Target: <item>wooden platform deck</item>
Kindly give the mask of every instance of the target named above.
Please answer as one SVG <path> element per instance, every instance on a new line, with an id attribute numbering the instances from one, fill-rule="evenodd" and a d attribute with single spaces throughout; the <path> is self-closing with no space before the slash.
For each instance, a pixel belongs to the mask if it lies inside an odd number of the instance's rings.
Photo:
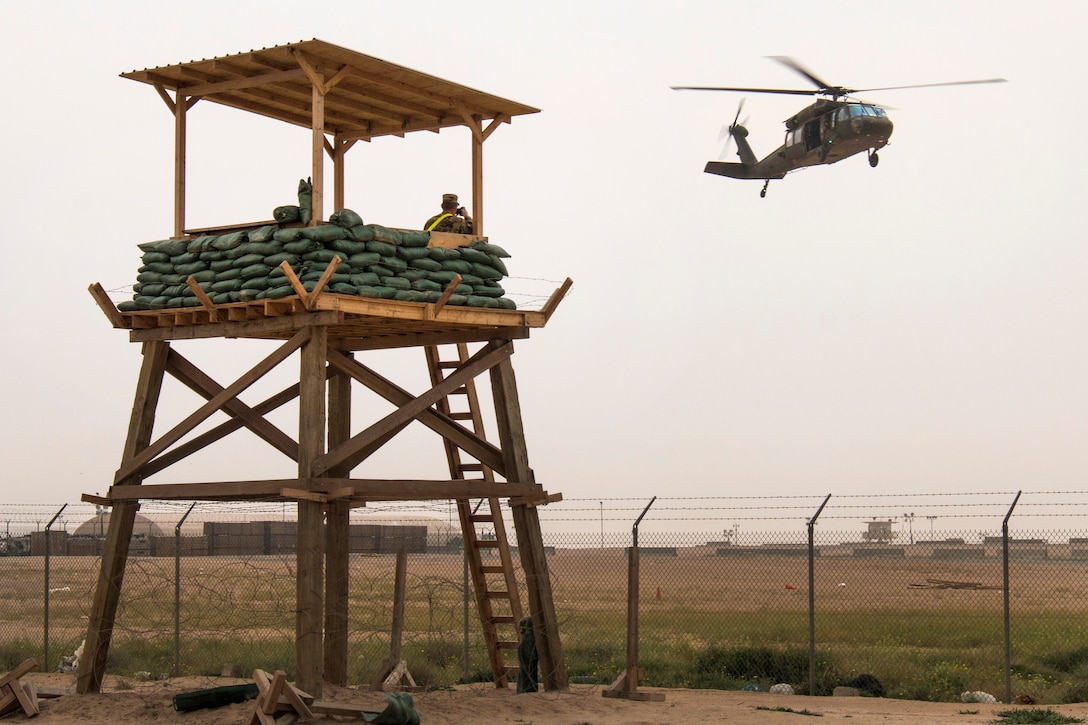
<path id="1" fill-rule="evenodd" d="M 572 283 L 568 279 L 539 311 L 481 308 L 390 300 L 322 292 L 304 299 L 298 295 L 271 300 L 180 308 L 123 312 L 119 311 L 99 284 L 90 285 L 90 292 L 115 329 L 129 329 L 131 342 L 217 338 L 288 339 L 301 328 L 310 325 L 326 325 L 338 348 L 356 350 L 506 339 L 527 338 L 531 328 L 543 328 Z"/>

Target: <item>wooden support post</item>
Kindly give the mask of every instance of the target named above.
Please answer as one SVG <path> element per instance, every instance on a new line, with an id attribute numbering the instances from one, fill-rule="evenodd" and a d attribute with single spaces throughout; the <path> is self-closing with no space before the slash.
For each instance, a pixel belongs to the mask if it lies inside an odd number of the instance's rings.
<path id="1" fill-rule="evenodd" d="M 484 137 L 480 129 L 481 118 L 473 116 L 471 157 L 472 177 L 473 231 L 474 235 L 482 235 L 484 227 L 483 180 L 483 147 Z"/>
<path id="2" fill-rule="evenodd" d="M 415 691 L 424 689 L 417 686 L 402 655 L 402 647 L 406 591 L 406 574 L 407 552 L 402 545 L 398 550 L 396 562 L 394 588 L 393 615 L 390 642 L 390 656 L 386 658 L 371 679 L 371 688 L 386 691 L 398 690 L 403 691 Z"/>
<path id="3" fill-rule="evenodd" d="M 136 511 L 139 506 L 137 500 L 115 504 L 111 511 L 107 533 L 103 548 L 99 575 L 91 610 L 83 656 L 80 660 L 77 682 L 77 692 L 83 694 L 100 692 L 124 576 Z M 156 411 L 169 352 L 169 343 L 157 341 L 143 343 L 143 361 L 138 381 L 122 462 L 122 467 L 150 445 Z M 143 480 L 137 475 L 118 481 L 115 486 L 139 485 Z"/>
<path id="4" fill-rule="evenodd" d="M 311 198 L 312 206 L 312 214 L 310 225 L 316 225 L 324 220 L 323 202 L 324 198 L 324 161 L 325 125 L 325 90 L 322 76 L 318 73 L 313 83 L 312 94 L 312 194 Z"/>
<path id="5" fill-rule="evenodd" d="M 296 656 L 296 680 L 301 688 L 319 698 L 323 680 L 323 530 L 324 504 L 310 501 L 298 501 L 296 569 L 297 573 Z M 326 327 L 315 326 L 309 339 L 301 350 L 299 412 L 299 478 L 313 477 L 312 463 L 324 453 L 325 427 L 326 364 L 328 336 Z"/>
<path id="6" fill-rule="evenodd" d="M 184 235 L 186 211 L 186 122 L 188 106 L 186 97 L 179 91 L 175 94 L 174 104 L 175 124 L 174 212 L 174 224 L 173 237 L 180 237 Z"/>
<path id="7" fill-rule="evenodd" d="M 349 562 L 349 528 L 351 504 L 349 498 L 330 499 L 326 511 L 326 552 L 324 678 L 326 682 L 342 686 L 347 685 L 348 640 Z M 330 450 L 350 439 L 351 378 L 341 370 L 329 374 L 328 409 L 328 445 Z M 331 470 L 330 475 L 337 478 L 348 478 L 351 468 L 345 465 Z"/>
<path id="8" fill-rule="evenodd" d="M 541 682 L 545 691 L 564 690 L 569 686 L 552 594 L 550 578 L 536 506 L 514 505 L 511 508 L 527 590 L 541 672 Z M 529 466 L 519 399 L 512 365 L 509 356 L 491 369 L 492 392 L 507 481 L 532 483 L 535 477 Z"/>
<path id="9" fill-rule="evenodd" d="M 627 637 L 626 666 L 625 672 L 613 682 L 609 688 L 602 691 L 602 696 L 642 701 L 665 701 L 665 694 L 660 692 L 639 692 L 637 688 L 641 677 L 639 666 L 639 621 L 638 617 L 639 595 L 639 549 L 637 545 L 627 549 L 628 555 Z"/>

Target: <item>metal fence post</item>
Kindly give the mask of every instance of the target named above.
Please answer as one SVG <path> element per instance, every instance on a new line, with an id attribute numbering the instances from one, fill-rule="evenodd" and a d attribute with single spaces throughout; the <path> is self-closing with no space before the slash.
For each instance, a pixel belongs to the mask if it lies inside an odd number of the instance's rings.
<path id="1" fill-rule="evenodd" d="M 1004 617 L 1004 640 L 1005 696 L 1004 703 L 1011 703 L 1012 698 L 1011 689 L 1011 641 L 1010 618 L 1010 601 L 1009 586 L 1010 582 L 1009 567 L 1009 547 L 1008 522 L 1019 499 L 1022 491 L 1018 491 L 1002 523 L 1003 563 L 1003 595 Z"/>
<path id="2" fill-rule="evenodd" d="M 814 527 L 817 519 L 832 496 L 828 494 L 817 510 L 807 523 L 808 543 L 809 625 L 809 696 L 815 696 L 816 666 L 815 637 L 815 613 L 814 540 Z"/>
<path id="3" fill-rule="evenodd" d="M 50 520 L 45 528 L 44 551 L 44 595 L 43 634 L 43 659 L 42 664 L 49 672 L 49 623 L 50 587 L 50 544 L 51 528 L 68 504 L 64 504 Z"/>
<path id="4" fill-rule="evenodd" d="M 175 677 L 179 676 L 180 660 L 180 582 L 181 570 L 180 566 L 181 548 L 181 529 L 183 524 L 195 507 L 196 503 L 194 502 L 175 526 L 175 582 L 174 623 L 175 627 L 174 638 L 174 664 L 173 673 Z"/>

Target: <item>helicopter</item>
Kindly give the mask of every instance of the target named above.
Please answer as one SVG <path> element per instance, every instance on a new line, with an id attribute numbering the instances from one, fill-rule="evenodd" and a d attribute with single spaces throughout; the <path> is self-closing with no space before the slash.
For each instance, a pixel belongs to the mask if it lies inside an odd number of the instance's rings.
<path id="1" fill-rule="evenodd" d="M 855 93 L 944 86 L 1001 83 L 1007 79 L 998 78 L 861 89 L 855 89 L 828 84 L 792 58 L 785 56 L 769 56 L 774 60 L 797 72 L 816 86 L 815 90 L 763 88 L 694 86 L 670 86 L 674 90 L 692 90 L 817 96 L 816 101 L 784 121 L 786 129 L 784 144 L 764 158 L 758 159 L 747 140 L 748 130 L 739 120 L 744 101 L 742 97 L 734 121 L 723 130 L 722 138 L 727 134 L 736 145 L 740 162 L 708 161 L 704 172 L 738 179 L 752 179 L 765 181 L 759 197 L 765 198 L 770 181 L 784 178 L 787 173 L 804 167 L 832 164 L 862 152 L 867 152 L 869 164 L 875 168 L 879 162 L 878 150 L 887 146 L 894 126 L 884 107 L 853 98 Z"/>

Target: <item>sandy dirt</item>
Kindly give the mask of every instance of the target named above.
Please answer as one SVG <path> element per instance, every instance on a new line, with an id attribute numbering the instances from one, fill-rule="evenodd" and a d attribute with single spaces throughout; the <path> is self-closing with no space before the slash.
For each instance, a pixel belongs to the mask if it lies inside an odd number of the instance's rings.
<path id="1" fill-rule="evenodd" d="M 900 723 L 942 725 L 964 725 L 994 722 L 998 712 L 1023 706 L 923 702 L 865 697 L 811 697 L 735 691 L 640 688 L 639 692 L 664 693 L 664 701 L 654 702 L 602 697 L 602 687 L 575 685 L 565 692 L 520 694 L 481 684 L 446 690 L 412 694 L 422 725 L 451 725 L 512 723 L 522 725 L 679 725 L 726 722 L 747 725 L 774 723 L 806 723 L 805 714 L 823 716 L 823 721 L 845 719 L 855 723 Z M 157 682 L 127 683 L 108 677 L 100 695 L 70 695 L 41 700 L 37 722 L 104 724 L 177 722 L 186 725 L 247 724 L 255 703 L 249 702 L 183 713 L 173 710 L 172 699 L 175 694 L 247 681 L 227 678 L 181 678 Z M 329 687 L 321 699 L 358 704 L 377 711 L 386 705 L 382 693 Z M 23 679 L 51 688 L 76 688 L 73 675 L 32 673 Z M 1088 718 L 1088 703 L 1047 707 L 1073 717 Z M 26 720 L 20 711 L 5 718 L 7 722 Z M 345 722 L 327 717 L 313 722 L 324 723 Z"/>

